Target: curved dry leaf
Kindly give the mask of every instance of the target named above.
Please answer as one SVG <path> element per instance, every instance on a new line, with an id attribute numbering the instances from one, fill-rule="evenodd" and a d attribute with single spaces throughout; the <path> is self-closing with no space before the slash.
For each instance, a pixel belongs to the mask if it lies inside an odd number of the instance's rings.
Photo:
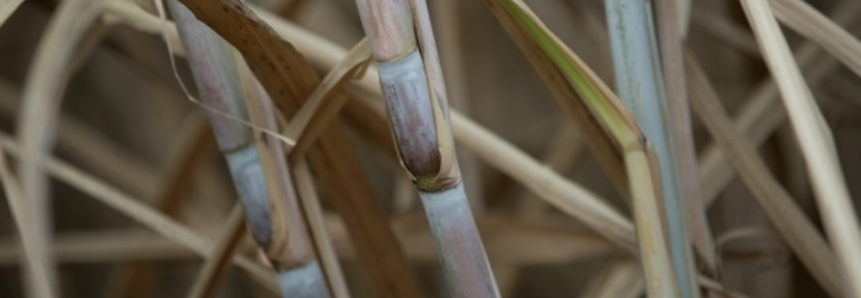
<path id="1" fill-rule="evenodd" d="M 328 73 L 314 90 L 284 130 L 284 134 L 296 140 L 297 144 L 291 151 L 291 155 L 302 156 L 315 141 L 338 113 L 346 102 L 347 96 L 337 96 L 345 86 L 366 68 L 370 62 L 371 57 L 370 48 L 366 39 L 363 39 Z"/>
<path id="2" fill-rule="evenodd" d="M 36 268 L 28 272 L 44 275 L 31 277 L 30 279 L 46 281 L 47 285 L 32 285 L 32 294 L 42 297 L 51 297 L 53 289 L 56 289 L 56 274 L 53 268 L 53 255 L 49 252 L 51 232 L 50 205 L 48 201 L 48 179 L 44 171 L 44 161 L 51 151 L 62 95 L 72 71 L 76 58 L 76 52 L 68 49 L 76 49 L 86 36 L 88 31 L 98 18 L 102 11 L 105 0 L 73 0 L 63 2 L 59 7 L 40 43 L 27 76 L 22 100 L 24 104 L 17 135 L 22 141 L 23 152 L 19 165 L 19 172 L 24 196 L 27 197 L 24 218 L 28 221 L 32 238 L 30 251 L 35 259 L 40 260 L 43 268 Z"/>

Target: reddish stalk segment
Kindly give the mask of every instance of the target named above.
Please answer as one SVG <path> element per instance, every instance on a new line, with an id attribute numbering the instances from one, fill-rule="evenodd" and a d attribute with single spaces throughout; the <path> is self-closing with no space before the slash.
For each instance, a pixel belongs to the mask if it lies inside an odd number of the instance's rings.
<path id="1" fill-rule="evenodd" d="M 377 67 L 391 125 L 400 159 L 418 189 L 428 217 L 444 273 L 449 295 L 453 297 L 500 297 L 462 185 L 455 157 L 444 88 L 440 83 L 442 80 L 425 1 L 415 1 L 412 13 L 406 0 L 357 0 L 358 5 L 364 27 L 369 39 Z M 420 42 L 416 40 L 413 21 L 414 12 L 418 22 Z M 431 59 L 423 59 L 423 55 L 430 55 Z M 422 44 L 422 52 L 418 49 L 417 44 Z"/>

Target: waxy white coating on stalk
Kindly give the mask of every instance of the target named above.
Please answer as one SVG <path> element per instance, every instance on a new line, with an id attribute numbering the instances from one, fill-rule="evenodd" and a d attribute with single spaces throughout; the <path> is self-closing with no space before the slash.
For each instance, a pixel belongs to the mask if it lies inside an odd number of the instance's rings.
<path id="1" fill-rule="evenodd" d="M 264 184 L 265 178 L 260 162 L 260 157 L 257 149 L 253 146 L 248 146 L 240 150 L 224 154 L 228 164 L 230 172 L 246 214 L 246 219 L 250 229 L 254 238 L 261 247 L 266 247 L 270 244 L 272 231 L 271 226 L 271 218 L 266 185 Z"/>
<path id="2" fill-rule="evenodd" d="M 489 263 L 464 191 L 462 183 L 458 183 L 455 187 L 439 192 L 419 192 L 426 212 L 439 256 L 445 275 L 450 297 L 457 298 L 487 298 L 500 297 Z"/>
<path id="3" fill-rule="evenodd" d="M 283 297 L 296 298 L 327 298 L 331 297 L 328 286 L 325 282 L 325 278 L 318 262 L 314 261 L 301 267 L 297 267 L 290 270 L 279 273 L 277 277 Z"/>
<path id="4" fill-rule="evenodd" d="M 201 96 L 201 101 L 227 114 L 248 120 L 248 116 L 243 100 L 244 92 L 240 86 L 238 72 L 234 63 L 212 63 L 218 57 L 232 57 L 232 49 L 225 44 L 216 33 L 198 21 L 185 6 L 176 1 L 168 1 L 171 13 L 177 23 L 177 27 L 182 37 L 195 36 L 200 38 L 181 38 L 189 53 L 189 63 Z M 265 179 L 260 163 L 259 153 L 254 146 L 250 128 L 216 113 L 208 111 L 208 115 L 220 149 L 226 159 L 241 201 L 248 215 L 247 219 L 255 239 L 261 247 L 268 247 L 272 238 L 271 217 Z"/>

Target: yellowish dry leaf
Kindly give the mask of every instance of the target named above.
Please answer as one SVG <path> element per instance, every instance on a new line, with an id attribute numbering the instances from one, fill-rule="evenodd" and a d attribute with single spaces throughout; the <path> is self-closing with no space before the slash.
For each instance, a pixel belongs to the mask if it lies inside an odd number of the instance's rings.
<path id="1" fill-rule="evenodd" d="M 858 222 L 839 162 L 830 130 L 825 123 L 823 117 L 792 56 L 788 45 L 766 0 L 743 0 L 742 3 L 765 57 L 767 63 L 778 85 L 808 168 L 822 218 L 843 270 L 845 283 L 849 285 L 849 294 L 853 296 L 861 296 L 861 256 L 856 252 L 861 251 L 861 232 L 859 232 Z"/>

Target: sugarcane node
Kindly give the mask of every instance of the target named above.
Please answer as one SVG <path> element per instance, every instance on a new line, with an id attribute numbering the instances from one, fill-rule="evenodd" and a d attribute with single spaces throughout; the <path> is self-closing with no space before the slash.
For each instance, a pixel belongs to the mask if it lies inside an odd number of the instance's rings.
<path id="1" fill-rule="evenodd" d="M 364 29 L 371 43 L 372 52 L 375 60 L 385 62 L 398 60 L 412 53 L 417 47 L 410 6 L 407 0 L 396 0 L 392 1 L 357 1 Z"/>
<path id="2" fill-rule="evenodd" d="M 271 213 L 267 196 L 267 189 L 264 183 L 264 177 L 263 170 L 260 164 L 259 154 L 254 146 L 247 146 L 244 149 L 232 152 L 225 152 L 224 156 L 227 160 L 231 175 L 235 183 L 239 197 L 245 213 L 248 225 L 254 239 L 260 247 L 268 247 L 272 239 Z"/>
<path id="3" fill-rule="evenodd" d="M 295 195 L 295 191 L 291 189 L 283 189 L 270 194 L 268 199 L 272 216 L 272 221 L 270 224 L 272 228 L 272 234 L 269 246 L 265 247 L 267 255 L 276 268 L 289 269 L 299 266 L 303 266 L 308 263 L 316 260 L 316 255 L 311 244 L 308 240 L 310 237 L 305 224 L 302 213 L 298 210 L 299 206 L 290 204 L 292 200 L 288 200 L 288 196 Z"/>
<path id="4" fill-rule="evenodd" d="M 306 245 L 293 245 L 289 242 L 285 242 L 286 246 L 282 246 L 281 248 L 275 249 L 270 248 L 266 250 L 266 255 L 273 267 L 278 271 L 285 271 L 304 266 L 312 262 L 316 261 L 316 256 L 311 248 Z"/>

